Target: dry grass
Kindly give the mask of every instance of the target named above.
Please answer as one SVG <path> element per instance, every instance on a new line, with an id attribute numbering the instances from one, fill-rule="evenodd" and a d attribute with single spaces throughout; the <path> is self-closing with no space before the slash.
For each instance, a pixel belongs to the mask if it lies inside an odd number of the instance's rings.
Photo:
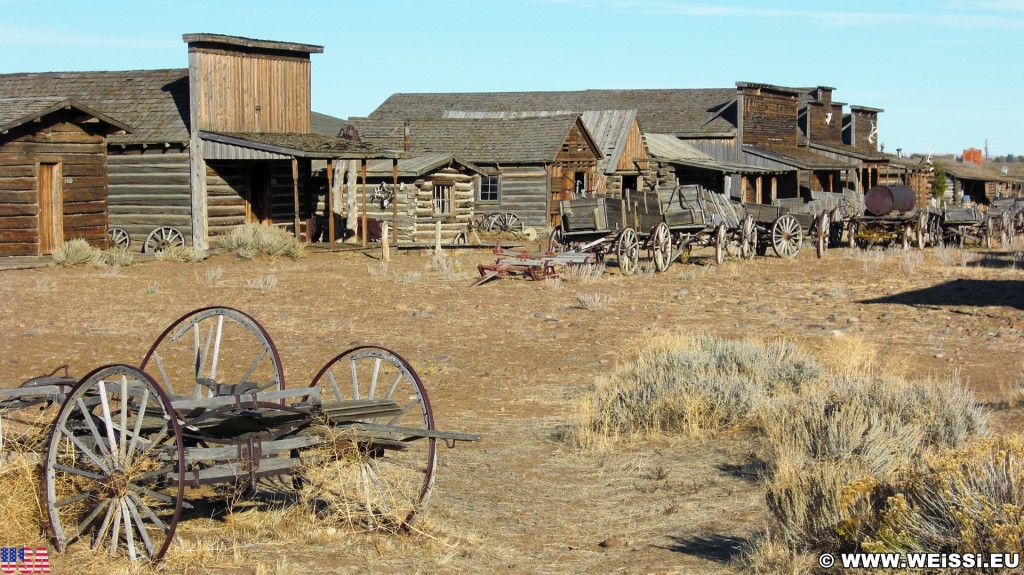
<path id="1" fill-rule="evenodd" d="M 64 242 L 59 246 L 53 250 L 51 257 L 56 264 L 63 266 L 73 266 L 80 265 L 97 261 L 101 256 L 101 251 L 93 247 L 85 240 L 80 238 L 76 238 Z"/>
<path id="2" fill-rule="evenodd" d="M 366 265 L 367 274 L 371 277 L 386 277 L 388 274 L 389 264 L 385 261 L 378 261 L 378 262 Z"/>
<path id="3" fill-rule="evenodd" d="M 223 266 L 214 266 L 207 268 L 202 276 L 199 275 L 199 271 L 197 269 L 194 274 L 197 283 L 206 287 L 220 287 L 223 277 L 225 271 Z"/>
<path id="4" fill-rule="evenodd" d="M 911 251 L 904 252 L 899 261 L 899 268 L 901 272 L 907 275 L 913 275 L 924 261 L 924 254 L 919 250 L 909 250 Z"/>
<path id="5" fill-rule="evenodd" d="M 305 258 L 305 249 L 303 244 L 285 230 L 274 226 L 265 226 L 260 224 L 250 223 L 233 228 L 231 232 L 221 240 L 221 247 L 230 252 L 240 259 L 251 259 L 257 256 L 280 257 L 287 257 L 294 260 Z"/>
<path id="6" fill-rule="evenodd" d="M 426 271 L 430 272 L 433 271 L 438 278 L 445 281 L 452 281 L 460 278 L 462 270 L 460 264 L 456 261 L 444 254 L 433 254 L 431 262 L 427 264 Z"/>
<path id="7" fill-rule="evenodd" d="M 278 279 L 276 275 L 261 275 L 246 281 L 246 287 L 251 290 L 266 294 L 272 292 L 277 287 Z"/>
<path id="8" fill-rule="evenodd" d="M 133 265 L 135 261 L 133 252 L 127 248 L 112 248 L 100 252 L 97 261 L 105 265 L 120 267 L 125 267 Z"/>
<path id="9" fill-rule="evenodd" d="M 581 308 L 590 311 L 595 311 L 605 309 L 614 299 L 611 295 L 604 293 L 577 293 L 576 298 Z"/>
<path id="10" fill-rule="evenodd" d="M 155 253 L 156 260 L 182 263 L 197 263 L 203 261 L 206 256 L 205 251 L 189 246 L 183 246 L 171 245 Z"/>
<path id="11" fill-rule="evenodd" d="M 561 279 L 568 282 L 582 284 L 590 284 L 600 281 L 605 272 L 605 266 L 602 262 L 597 264 L 586 264 L 576 265 L 574 264 L 566 265 L 560 274 Z"/>

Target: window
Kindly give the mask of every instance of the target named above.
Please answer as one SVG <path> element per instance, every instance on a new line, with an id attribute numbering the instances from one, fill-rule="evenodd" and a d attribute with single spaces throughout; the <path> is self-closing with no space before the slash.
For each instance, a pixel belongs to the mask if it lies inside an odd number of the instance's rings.
<path id="1" fill-rule="evenodd" d="M 433 188 L 433 215 L 437 216 L 452 215 L 452 184 L 447 184 L 439 185 L 435 184 Z"/>
<path id="2" fill-rule="evenodd" d="M 480 183 L 478 193 L 478 202 L 496 203 L 500 201 L 500 176 L 496 175 L 490 176 L 484 175 L 480 177 Z"/>

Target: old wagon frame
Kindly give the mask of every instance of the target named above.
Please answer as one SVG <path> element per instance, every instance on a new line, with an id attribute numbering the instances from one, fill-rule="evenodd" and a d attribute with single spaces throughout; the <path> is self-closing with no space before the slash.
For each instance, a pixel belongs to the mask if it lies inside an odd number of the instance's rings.
<path id="1" fill-rule="evenodd" d="M 254 488 L 261 478 L 288 475 L 294 488 L 302 488 L 306 470 L 334 465 L 353 484 L 335 486 L 341 492 L 329 501 L 353 506 L 346 511 L 367 529 L 405 530 L 431 494 L 436 466 L 436 442 L 479 441 L 479 435 L 436 430 L 430 401 L 419 375 L 405 359 L 384 347 L 358 346 L 331 358 L 304 388 L 286 389 L 280 358 L 272 339 L 256 320 L 244 313 L 224 306 L 195 310 L 173 323 L 155 341 L 139 367 L 119 364 L 100 367 L 79 380 L 54 374 L 30 380 L 17 389 L 0 391 L 0 410 L 59 405 L 43 458 L 47 510 L 54 544 L 60 552 L 77 541 L 86 541 L 112 555 L 123 554 L 133 560 L 159 561 L 169 548 L 183 510 L 189 506 L 184 496 L 186 486 L 246 482 Z"/>

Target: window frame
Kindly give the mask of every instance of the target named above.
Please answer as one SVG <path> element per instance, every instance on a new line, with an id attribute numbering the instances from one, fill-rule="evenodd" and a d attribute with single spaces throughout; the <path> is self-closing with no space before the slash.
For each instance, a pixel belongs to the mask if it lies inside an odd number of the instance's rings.
<path id="1" fill-rule="evenodd" d="M 448 217 L 454 215 L 454 183 L 448 182 L 434 182 L 432 186 L 432 216 L 437 217 Z M 442 208 L 447 207 L 447 211 L 439 210 L 439 202 Z M 441 196 L 438 195 L 440 190 Z"/>
<path id="2" fill-rule="evenodd" d="M 476 194 L 476 202 L 479 204 L 501 204 L 501 178 L 500 174 L 490 175 L 485 175 L 481 174 L 478 179 Z M 483 195 L 484 189 L 484 180 L 485 178 L 489 180 L 493 178 L 493 187 L 494 199 L 484 199 Z"/>

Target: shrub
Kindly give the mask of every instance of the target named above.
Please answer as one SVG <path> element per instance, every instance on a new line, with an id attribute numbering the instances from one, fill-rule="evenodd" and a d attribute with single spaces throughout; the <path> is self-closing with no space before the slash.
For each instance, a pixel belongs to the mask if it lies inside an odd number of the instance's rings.
<path id="1" fill-rule="evenodd" d="M 575 297 L 583 310 L 594 311 L 603 309 L 613 301 L 613 297 L 608 294 L 602 293 L 580 293 Z"/>
<path id="2" fill-rule="evenodd" d="M 102 251 L 99 255 L 99 261 L 106 265 L 116 266 L 120 267 L 129 266 L 134 263 L 134 253 L 127 248 L 113 248 Z"/>
<path id="3" fill-rule="evenodd" d="M 248 223 L 234 228 L 221 242 L 222 247 L 241 259 L 251 259 L 259 255 L 273 257 L 284 256 L 294 260 L 305 257 L 305 249 L 303 244 L 287 231 L 277 227 L 253 223 Z"/>
<path id="4" fill-rule="evenodd" d="M 165 248 L 161 251 L 155 253 L 156 259 L 162 261 L 168 261 L 180 263 L 197 263 L 205 260 L 205 251 L 189 246 L 182 246 L 172 245 Z"/>
<path id="5" fill-rule="evenodd" d="M 64 266 L 72 266 L 84 264 L 96 261 L 100 258 L 100 250 L 91 246 L 85 239 L 77 238 L 64 242 L 52 251 L 51 257 L 56 264 Z"/>
<path id="6" fill-rule="evenodd" d="M 246 281 L 246 285 L 249 289 L 263 293 L 268 293 L 274 290 L 277 285 L 277 277 L 274 275 L 262 275 Z"/>
<path id="7" fill-rule="evenodd" d="M 570 264 L 565 266 L 560 276 L 564 280 L 570 282 L 583 284 L 594 283 L 602 278 L 605 268 L 603 263 L 597 264 Z"/>

